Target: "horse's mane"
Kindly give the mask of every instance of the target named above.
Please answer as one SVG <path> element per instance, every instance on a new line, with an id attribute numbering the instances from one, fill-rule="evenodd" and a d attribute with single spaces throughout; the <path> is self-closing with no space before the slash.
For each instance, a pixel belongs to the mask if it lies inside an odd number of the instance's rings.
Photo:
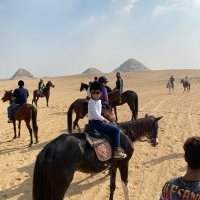
<path id="1" fill-rule="evenodd" d="M 153 117 L 149 117 L 151 116 L 148 117 L 139 119 L 135 121 L 131 121 L 119 123 L 119 127 L 122 128 L 123 131 L 127 133 L 125 134 L 128 135 L 132 141 L 138 140 L 136 139 L 143 136 L 147 133 L 145 132 L 149 131 L 151 129 L 153 121 Z"/>

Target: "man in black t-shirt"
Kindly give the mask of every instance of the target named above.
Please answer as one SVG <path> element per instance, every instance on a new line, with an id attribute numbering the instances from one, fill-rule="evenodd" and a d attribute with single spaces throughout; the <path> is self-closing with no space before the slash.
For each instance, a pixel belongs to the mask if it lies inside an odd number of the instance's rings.
<path id="1" fill-rule="evenodd" d="M 182 177 L 175 178 L 169 181 L 163 186 L 162 193 L 160 199 L 161 200 L 200 200 L 200 137 L 190 137 L 192 138 L 188 138 L 184 145 L 185 157 L 185 159 L 188 165 L 186 174 Z"/>

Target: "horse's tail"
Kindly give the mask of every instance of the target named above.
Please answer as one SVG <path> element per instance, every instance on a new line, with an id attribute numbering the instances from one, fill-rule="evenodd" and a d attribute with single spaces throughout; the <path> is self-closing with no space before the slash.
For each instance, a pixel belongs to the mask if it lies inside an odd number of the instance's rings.
<path id="1" fill-rule="evenodd" d="M 73 132 L 72 131 L 72 116 L 74 108 L 74 103 L 72 103 L 69 108 L 68 113 L 67 111 L 67 115 L 68 129 L 69 133 Z"/>
<path id="2" fill-rule="evenodd" d="M 40 154 L 39 154 L 36 160 L 34 169 L 33 180 L 33 191 L 32 189 L 33 200 L 41 200 L 43 195 L 41 194 L 45 191 L 42 190 L 43 184 L 42 179 L 43 181 L 42 172 L 41 174 L 42 170 L 40 164 L 40 157 L 39 159 Z"/>
<path id="3" fill-rule="evenodd" d="M 139 104 L 138 99 L 138 95 L 136 93 L 135 104 L 135 116 L 136 120 L 138 116 L 138 102 Z"/>
<path id="4" fill-rule="evenodd" d="M 62 194 L 57 193 L 56 184 L 58 184 L 58 182 L 56 180 L 56 178 L 52 172 L 50 164 L 48 164 L 47 159 L 49 158 L 45 158 L 45 154 L 47 156 L 46 150 L 44 148 L 39 154 L 36 159 L 33 175 L 33 183 L 32 194 L 33 200 L 51 200 L 56 199 L 54 200 L 62 199 L 61 196 Z M 51 160 L 51 155 L 49 155 L 48 156 Z M 55 173 L 57 172 L 55 167 Z"/>
<path id="5" fill-rule="evenodd" d="M 58 137 L 45 146 L 41 152 L 37 156 L 34 168 L 33 177 L 33 181 L 32 194 L 33 200 L 60 200 L 64 198 L 65 193 L 71 182 L 75 171 L 79 165 L 83 151 L 80 147 L 80 144 L 74 136 L 70 136 L 65 134 L 63 134 Z M 73 149 L 73 151 L 70 150 Z"/>
<path id="6" fill-rule="evenodd" d="M 38 133 L 37 117 L 37 110 L 33 105 L 32 110 L 32 126 L 34 134 L 37 135 Z"/>

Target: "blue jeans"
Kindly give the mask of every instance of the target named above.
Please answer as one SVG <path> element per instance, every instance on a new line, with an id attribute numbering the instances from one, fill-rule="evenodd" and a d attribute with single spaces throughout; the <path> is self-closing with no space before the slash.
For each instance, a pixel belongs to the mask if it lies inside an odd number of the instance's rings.
<path id="1" fill-rule="evenodd" d="M 112 139 L 112 144 L 113 148 L 117 148 L 120 147 L 120 129 L 114 125 L 110 123 L 110 124 L 103 122 L 99 120 L 90 120 L 89 123 L 90 129 L 92 129 L 96 130 L 102 134 L 103 135 L 105 135 Z"/>
<path id="2" fill-rule="evenodd" d="M 8 118 L 11 120 L 13 120 L 14 116 L 13 117 L 15 109 L 20 105 L 13 103 L 7 108 Z"/>

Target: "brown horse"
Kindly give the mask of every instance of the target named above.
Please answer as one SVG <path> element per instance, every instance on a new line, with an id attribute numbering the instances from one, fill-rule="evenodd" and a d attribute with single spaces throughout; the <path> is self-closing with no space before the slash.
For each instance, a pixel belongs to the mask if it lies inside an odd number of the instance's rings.
<path id="1" fill-rule="evenodd" d="M 12 139 L 16 139 L 17 138 L 16 129 L 16 121 L 19 121 L 18 128 L 18 137 L 20 137 L 21 121 L 24 120 L 29 131 L 30 135 L 30 142 L 29 146 L 31 146 L 33 143 L 33 139 L 32 132 L 34 133 L 35 141 L 35 143 L 38 143 L 38 134 L 37 117 L 37 110 L 33 105 L 29 104 L 25 104 L 20 106 L 16 109 L 16 110 L 14 114 L 13 124 L 14 130 L 14 138 Z M 11 105 L 12 101 L 12 90 L 8 91 L 5 91 L 5 93 L 3 97 L 2 96 L 2 101 L 4 102 L 9 101 Z M 32 128 L 30 124 L 30 123 L 32 120 Z"/>
<path id="2" fill-rule="evenodd" d="M 185 91 L 189 92 L 191 87 L 191 85 L 189 81 L 184 79 L 181 79 L 180 83 L 181 81 L 182 84 L 184 89 L 184 93 Z"/>
<path id="3" fill-rule="evenodd" d="M 78 128 L 78 129 L 80 133 L 81 129 L 78 123 L 80 119 L 82 119 L 87 115 L 88 111 L 88 99 L 76 99 L 70 106 L 67 114 L 68 124 L 68 130 L 71 134 L 72 130 L 72 118 L 73 110 L 76 114 L 76 117 L 73 123 L 73 129 Z M 115 120 L 114 118 L 115 118 L 113 114 L 112 109 L 110 106 L 107 106 L 102 109 L 102 115 L 107 119 L 112 122 L 116 121 Z"/>
<path id="4" fill-rule="evenodd" d="M 44 89 L 43 90 L 42 95 L 41 92 L 38 90 L 34 90 L 33 95 L 32 105 L 34 102 L 37 107 L 37 103 L 40 97 L 46 97 L 47 106 L 48 108 L 48 104 L 50 95 L 50 90 L 51 86 L 53 88 L 56 86 L 50 81 L 48 81 Z"/>
<path id="5" fill-rule="evenodd" d="M 126 103 L 127 103 L 132 113 L 132 117 L 131 120 L 135 119 L 136 121 L 138 114 L 138 96 L 136 92 L 129 90 L 126 91 L 121 94 L 121 101 L 119 100 L 120 94 L 121 93 L 117 90 L 112 90 L 110 87 L 106 86 L 108 93 L 109 99 L 109 103 L 114 109 L 115 114 L 116 118 L 116 121 L 118 121 L 117 112 L 117 106 L 120 106 Z M 89 86 L 87 84 L 83 83 L 81 83 L 80 91 L 87 90 Z"/>

